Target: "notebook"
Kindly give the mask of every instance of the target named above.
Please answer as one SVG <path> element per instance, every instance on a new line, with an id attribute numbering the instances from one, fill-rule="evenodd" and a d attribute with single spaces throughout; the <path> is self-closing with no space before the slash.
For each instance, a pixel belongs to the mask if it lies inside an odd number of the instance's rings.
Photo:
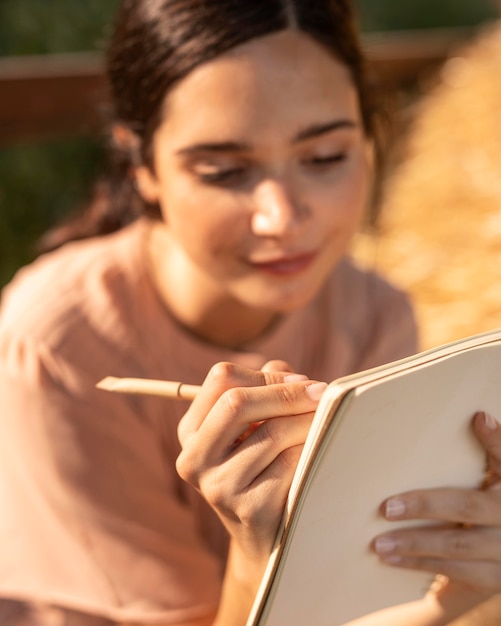
<path id="1" fill-rule="evenodd" d="M 501 419 L 501 329 L 471 337 L 386 365 L 333 381 L 326 390 L 319 404 L 292 483 L 284 515 L 268 565 L 246 626 L 338 626 L 377 610 L 422 597 L 434 578 L 430 574 L 395 568 L 382 564 L 369 547 L 375 535 L 407 524 L 386 521 L 378 512 L 384 498 L 410 489 L 441 487 L 480 487 L 485 473 L 485 453 L 472 433 L 471 420 L 475 411 L 484 410 Z"/>

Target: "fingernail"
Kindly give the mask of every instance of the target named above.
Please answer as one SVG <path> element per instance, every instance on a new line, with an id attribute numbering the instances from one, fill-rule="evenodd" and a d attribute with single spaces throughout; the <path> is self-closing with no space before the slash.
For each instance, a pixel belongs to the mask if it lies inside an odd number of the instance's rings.
<path id="1" fill-rule="evenodd" d="M 485 424 L 488 429 L 494 431 L 496 430 L 498 425 L 496 421 L 493 417 L 486 413 L 483 414 Z"/>
<path id="2" fill-rule="evenodd" d="M 392 552 L 396 548 L 397 542 L 392 538 L 387 536 L 383 536 L 377 538 L 374 545 L 376 552 L 380 554 L 384 554 Z"/>
<path id="3" fill-rule="evenodd" d="M 406 510 L 406 506 L 404 502 L 398 498 L 394 498 L 387 501 L 385 505 L 385 516 L 388 518 L 396 518 L 400 517 L 404 514 Z"/>
<path id="4" fill-rule="evenodd" d="M 288 383 L 297 382 L 301 382 L 307 380 L 308 380 L 308 376 L 300 374 L 289 374 L 285 376 L 284 377 L 284 382 Z"/>
<path id="5" fill-rule="evenodd" d="M 318 401 L 327 387 L 327 383 L 323 382 L 314 383 L 306 387 L 306 391 L 309 397 L 313 400 Z"/>

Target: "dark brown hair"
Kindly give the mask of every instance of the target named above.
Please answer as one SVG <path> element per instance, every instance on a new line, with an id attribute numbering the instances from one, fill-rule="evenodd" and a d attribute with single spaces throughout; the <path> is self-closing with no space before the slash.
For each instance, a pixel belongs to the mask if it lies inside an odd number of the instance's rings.
<path id="1" fill-rule="evenodd" d="M 132 173 L 134 166 L 144 163 L 150 166 L 152 137 L 161 120 L 162 105 L 169 90 L 196 67 L 249 40 L 286 29 L 294 29 L 305 33 L 322 45 L 349 69 L 359 96 L 361 113 L 366 133 L 370 138 L 377 139 L 377 115 L 368 86 L 364 60 L 350 0 L 122 0 L 117 14 L 115 26 L 106 57 L 106 66 L 113 110 L 114 124 L 133 132 L 136 142 L 115 142 L 108 174 L 97 182 L 92 202 L 81 215 L 47 234 L 43 243 L 45 249 L 54 248 L 69 240 L 107 233 L 118 229 L 144 214 L 154 217 L 160 217 L 158 206 L 146 205 L 134 187 Z"/>

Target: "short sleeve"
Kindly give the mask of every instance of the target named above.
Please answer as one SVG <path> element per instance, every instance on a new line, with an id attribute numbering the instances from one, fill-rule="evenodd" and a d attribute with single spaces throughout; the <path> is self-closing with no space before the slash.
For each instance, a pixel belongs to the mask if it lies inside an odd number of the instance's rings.
<path id="1" fill-rule="evenodd" d="M 156 414 L 166 410 L 155 397 L 142 400 L 96 390 L 95 383 L 66 363 L 60 362 L 41 345 L 3 336 L 0 345 L 0 535 L 2 549 L 0 560 L 0 597 L 52 604 L 118 621 L 148 623 L 181 621 L 212 613 L 217 606 L 224 558 L 203 534 L 200 523 L 197 494 L 184 491 L 174 470 L 173 443 L 165 440 L 176 428 L 159 430 Z"/>

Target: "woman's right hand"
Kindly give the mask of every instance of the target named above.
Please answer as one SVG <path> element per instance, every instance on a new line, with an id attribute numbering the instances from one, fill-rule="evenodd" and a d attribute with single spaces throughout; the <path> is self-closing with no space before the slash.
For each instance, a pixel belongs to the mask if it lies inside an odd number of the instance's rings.
<path id="1" fill-rule="evenodd" d="M 182 449 L 177 461 L 177 469 L 181 477 L 196 488 L 214 509 L 229 532 L 232 542 L 250 563 L 266 564 L 282 515 L 294 472 L 319 399 L 326 387 L 326 383 L 319 383 L 291 372 L 289 366 L 282 362 L 270 362 L 260 372 L 228 363 L 219 363 L 211 369 L 198 395 L 179 424 L 178 433 Z"/>
<path id="2" fill-rule="evenodd" d="M 181 477 L 197 489 L 217 513 L 230 534 L 230 547 L 218 612 L 209 622 L 200 622 L 200 626 L 205 624 L 235 626 L 245 624 L 264 572 L 283 513 L 289 488 L 315 411 L 326 384 L 313 381 L 304 376 L 293 373 L 285 362 L 270 362 L 259 372 L 228 363 L 220 363 L 212 368 L 195 400 L 179 424 L 178 433 L 182 449 L 177 461 L 177 469 Z"/>

